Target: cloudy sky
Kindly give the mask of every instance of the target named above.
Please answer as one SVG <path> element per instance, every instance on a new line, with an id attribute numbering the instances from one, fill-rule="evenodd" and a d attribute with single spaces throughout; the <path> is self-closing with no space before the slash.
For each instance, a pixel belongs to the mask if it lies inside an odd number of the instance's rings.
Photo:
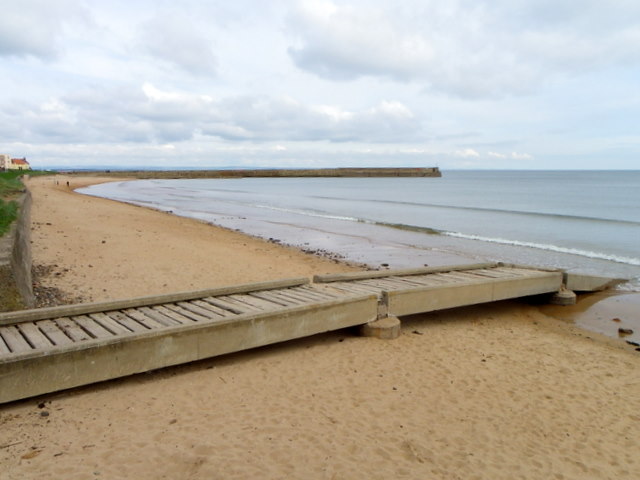
<path id="1" fill-rule="evenodd" d="M 108 0 L 0 0 L 0 152 L 28 158 L 35 167 L 144 166 L 212 167 L 223 166 L 439 166 L 443 168 L 640 168 L 640 2 L 636 0 L 333 0 Z"/>

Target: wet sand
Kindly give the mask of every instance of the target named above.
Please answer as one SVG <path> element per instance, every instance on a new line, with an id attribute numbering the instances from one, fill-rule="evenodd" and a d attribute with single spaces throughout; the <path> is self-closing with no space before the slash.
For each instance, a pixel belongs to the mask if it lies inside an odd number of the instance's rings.
<path id="1" fill-rule="evenodd" d="M 640 348 L 640 293 L 623 293 L 612 291 L 605 291 L 580 295 L 576 305 L 564 307 L 544 306 L 542 311 L 552 316 L 575 324 L 580 327 L 628 342 L 633 342 Z"/>
<path id="2" fill-rule="evenodd" d="M 543 308 L 510 301 L 405 318 L 400 339 L 385 341 L 336 332 L 0 406 L 0 475 L 3 479 L 44 478 L 194 478 L 461 479 L 535 479 L 636 478 L 639 467 L 640 356 L 632 347 L 551 317 Z M 94 300 L 146 294 L 242 282 L 352 268 L 262 241 L 151 210 L 81 196 L 57 187 L 48 179 L 34 179 L 34 261 L 43 263 L 54 262 L 62 273 L 48 281 Z"/>

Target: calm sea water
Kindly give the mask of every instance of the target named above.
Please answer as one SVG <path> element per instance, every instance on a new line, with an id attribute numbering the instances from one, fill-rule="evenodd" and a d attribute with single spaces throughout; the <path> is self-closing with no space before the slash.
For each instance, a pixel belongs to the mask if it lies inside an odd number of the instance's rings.
<path id="1" fill-rule="evenodd" d="M 619 276 L 632 280 L 623 288 L 640 291 L 640 171 L 445 171 L 442 178 L 326 178 L 199 180 L 149 180 L 103 184 L 80 190 L 85 193 L 147 206 L 207 221 L 255 235 L 310 249 L 335 252 L 350 260 L 376 266 L 387 263 L 392 268 L 495 260 L 565 268 L 586 273 Z"/>

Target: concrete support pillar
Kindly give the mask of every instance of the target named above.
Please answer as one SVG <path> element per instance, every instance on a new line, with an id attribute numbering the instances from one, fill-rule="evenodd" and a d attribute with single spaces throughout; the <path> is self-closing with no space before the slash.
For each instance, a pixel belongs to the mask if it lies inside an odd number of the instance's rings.
<path id="1" fill-rule="evenodd" d="M 563 285 L 560 290 L 551 296 L 550 303 L 554 305 L 561 305 L 563 306 L 576 304 L 577 299 L 576 295 L 573 291 L 568 289 Z"/>
<path id="2" fill-rule="evenodd" d="M 381 339 L 394 339 L 399 337 L 401 329 L 401 324 L 399 319 L 394 316 L 386 316 L 388 317 L 380 318 L 367 324 L 361 326 L 360 333 L 364 336 L 373 337 Z"/>

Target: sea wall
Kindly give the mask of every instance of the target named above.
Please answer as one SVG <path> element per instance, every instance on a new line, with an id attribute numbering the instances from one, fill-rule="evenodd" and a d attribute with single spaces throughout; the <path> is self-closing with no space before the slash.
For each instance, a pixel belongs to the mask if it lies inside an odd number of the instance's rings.
<path id="1" fill-rule="evenodd" d="M 122 171 L 80 172 L 69 172 L 80 175 L 106 175 L 120 177 L 130 177 L 144 179 L 168 179 L 191 178 L 235 178 L 258 177 L 276 178 L 305 177 L 442 177 L 439 167 L 420 168 L 336 168 L 314 169 L 264 169 L 188 170 L 166 170 L 162 171 L 150 170 Z"/>
<path id="2" fill-rule="evenodd" d="M 17 200 L 19 207 L 18 219 L 12 224 L 8 232 L 0 238 L 0 311 L 11 311 L 32 308 L 35 303 L 31 273 L 32 263 L 30 239 L 30 215 L 32 199 L 30 191 L 26 190 Z"/>

